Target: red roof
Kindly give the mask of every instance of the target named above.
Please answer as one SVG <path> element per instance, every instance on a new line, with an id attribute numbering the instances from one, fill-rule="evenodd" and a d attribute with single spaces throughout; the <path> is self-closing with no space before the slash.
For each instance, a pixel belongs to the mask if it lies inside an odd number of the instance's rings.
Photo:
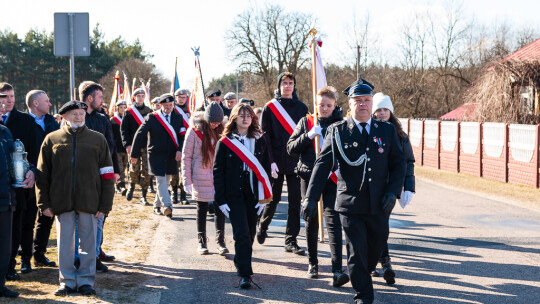
<path id="1" fill-rule="evenodd" d="M 480 103 L 466 103 L 450 112 L 447 113 L 440 117 L 441 120 L 455 120 L 459 121 L 468 120 L 473 120 L 475 117 L 475 115 L 480 106 Z"/>
<path id="2" fill-rule="evenodd" d="M 513 53 L 509 55 L 502 60 L 502 62 L 515 59 L 525 61 L 532 60 L 536 60 L 540 59 L 540 39 L 538 39 L 525 46 Z"/>

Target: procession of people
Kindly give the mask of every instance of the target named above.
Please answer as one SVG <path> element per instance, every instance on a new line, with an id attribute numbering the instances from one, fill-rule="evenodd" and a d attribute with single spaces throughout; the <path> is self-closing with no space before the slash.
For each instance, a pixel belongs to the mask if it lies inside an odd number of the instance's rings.
<path id="1" fill-rule="evenodd" d="M 50 113 L 51 104 L 44 90 L 31 90 L 26 97 L 27 114 L 15 108 L 14 85 L 0 82 L 0 170 L 0 244 L 0 297 L 17 297 L 19 293 L 6 288 L 5 280 L 20 280 L 15 258 L 21 253 L 21 274 L 32 272 L 31 257 L 37 267 L 57 267 L 57 263 L 46 258 L 47 243 L 52 225 L 56 218 L 58 255 L 59 287 L 54 295 L 65 296 L 72 294 L 95 295 L 94 283 L 97 272 L 107 272 L 105 262 L 113 261 L 114 257 L 103 253 L 102 246 L 108 213 L 114 212 L 113 196 L 132 202 L 137 183 L 141 189 L 138 202 L 149 208 L 148 216 L 183 217 L 173 208 L 176 203 L 196 207 L 197 247 L 193 251 L 203 256 L 214 250 L 221 255 L 230 254 L 225 239 L 225 224 L 230 221 L 234 243 L 234 264 L 240 288 L 247 289 L 265 282 L 254 282 L 257 270 L 252 264 L 255 240 L 264 247 L 286 181 L 287 189 L 287 220 L 282 249 L 303 259 L 307 249 L 306 278 L 317 279 L 320 271 L 318 253 L 321 247 L 318 234 L 321 216 L 326 224 L 331 255 L 331 283 L 336 289 L 350 282 L 355 292 L 354 303 L 374 303 L 372 276 L 378 276 L 377 263 L 382 263 L 382 275 L 387 284 L 395 284 L 396 274 L 391 266 L 388 248 L 389 218 L 397 200 L 405 207 L 414 195 L 414 158 L 408 139 L 395 115 L 391 99 L 382 93 L 375 94 L 375 86 L 360 78 L 344 90 L 349 110 L 346 114 L 338 104 L 339 95 L 333 86 L 325 86 L 316 92 L 316 104 L 311 115 L 306 104 L 298 98 L 295 74 L 284 72 L 277 77 L 275 96 L 260 109 L 254 108 L 255 102 L 231 92 L 223 95 L 219 89 L 208 90 L 199 108 L 189 107 L 190 91 L 180 88 L 157 97 L 150 103 L 147 89 L 137 87 L 129 100 L 118 100 L 112 107 L 113 115 L 102 111 L 104 88 L 96 82 L 84 81 L 79 86 L 79 100 L 66 101 L 57 113 L 62 116 L 59 124 Z M 24 145 L 29 165 L 20 186 L 12 186 L 14 177 L 8 174 L 17 140 Z M 208 246 L 207 214 L 214 216 L 216 246 Z M 299 245 L 302 217 L 305 223 L 306 250 Z M 152 206 L 147 199 L 147 193 L 155 181 L 156 196 Z M 347 268 L 343 267 L 343 246 L 345 240 Z"/>

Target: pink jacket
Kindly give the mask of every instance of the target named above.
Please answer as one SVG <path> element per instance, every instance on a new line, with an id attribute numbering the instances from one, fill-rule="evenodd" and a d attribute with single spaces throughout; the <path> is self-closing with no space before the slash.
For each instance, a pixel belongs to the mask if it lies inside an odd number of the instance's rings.
<path id="1" fill-rule="evenodd" d="M 194 131 L 193 129 L 198 130 L 200 126 L 200 122 L 203 118 L 204 112 L 195 112 L 190 120 L 190 127 L 186 133 L 183 147 L 181 164 L 182 172 L 182 181 L 184 186 L 191 185 L 193 190 L 192 196 L 193 200 L 205 202 L 210 202 L 214 201 L 213 164 L 213 158 L 211 164 L 205 168 L 203 167 L 202 154 L 201 150 L 202 142 Z"/>

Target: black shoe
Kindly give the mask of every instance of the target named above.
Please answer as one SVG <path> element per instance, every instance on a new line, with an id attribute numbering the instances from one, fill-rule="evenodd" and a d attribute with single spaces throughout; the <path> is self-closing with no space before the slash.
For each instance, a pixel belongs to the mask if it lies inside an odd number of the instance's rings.
<path id="1" fill-rule="evenodd" d="M 333 275 L 333 286 L 335 287 L 339 287 L 349 282 L 349 276 L 341 271 L 337 270 L 339 271 L 335 271 Z"/>
<path id="2" fill-rule="evenodd" d="M 198 233 L 198 245 L 197 252 L 201 255 L 207 255 L 209 252 L 207 248 L 207 240 L 206 233 Z"/>
<path id="3" fill-rule="evenodd" d="M 34 266 L 39 267 L 56 267 L 56 262 L 52 261 L 51 261 L 43 254 L 34 254 Z"/>
<path id="4" fill-rule="evenodd" d="M 23 274 L 30 273 L 32 270 L 31 264 L 30 262 L 30 258 L 23 258 L 25 259 L 21 259 L 21 273 L 25 273 Z"/>
<path id="5" fill-rule="evenodd" d="M 133 197 L 133 194 L 135 186 L 134 184 L 131 184 L 127 190 L 126 195 L 126 199 L 127 201 L 131 201 Z"/>
<path id="6" fill-rule="evenodd" d="M 184 188 L 180 187 L 180 201 L 182 205 L 189 205 L 189 201 L 187 200 L 186 193 L 183 189 Z"/>
<path id="7" fill-rule="evenodd" d="M 395 284 L 395 273 L 392 268 L 390 261 L 390 258 L 386 258 L 384 262 L 382 264 L 381 262 L 383 269 L 383 277 L 386 282 L 388 285 L 392 285 Z"/>
<path id="8" fill-rule="evenodd" d="M 140 203 L 144 206 L 148 206 L 151 204 L 147 201 L 146 197 L 147 193 L 147 191 L 143 189 L 142 191 L 141 189 L 141 194 Z"/>
<path id="9" fill-rule="evenodd" d="M 318 265 L 314 264 L 315 265 L 309 264 L 308 272 L 307 273 L 307 277 L 313 279 L 318 278 Z"/>
<path id="10" fill-rule="evenodd" d="M 155 193 L 154 186 L 153 188 L 153 183 L 151 183 L 148 189 L 148 192 L 151 193 Z"/>
<path id="11" fill-rule="evenodd" d="M 286 252 L 291 252 L 298 255 L 305 255 L 305 251 L 297 245 L 298 244 L 294 242 L 294 243 L 287 244 L 284 248 Z"/>
<path id="12" fill-rule="evenodd" d="M 70 294 L 76 293 L 78 291 L 75 289 L 73 289 L 67 286 L 65 286 L 56 290 L 54 293 L 55 296 L 67 296 Z"/>
<path id="13" fill-rule="evenodd" d="M 178 196 L 178 186 L 174 186 L 173 189 L 171 196 L 172 204 L 177 204 L 179 203 Z"/>
<path id="14" fill-rule="evenodd" d="M 121 193 L 122 196 L 126 196 L 126 194 L 128 190 L 129 189 L 124 188 L 120 189 L 122 190 Z"/>
<path id="15" fill-rule="evenodd" d="M 163 215 L 162 211 L 161 213 L 161 208 L 159 207 L 154 207 L 153 210 L 154 214 L 159 215 Z"/>
<path id="16" fill-rule="evenodd" d="M 96 291 L 89 285 L 84 285 L 80 287 L 79 288 L 79 293 L 84 296 L 91 296 L 96 295 Z"/>
<path id="17" fill-rule="evenodd" d="M 99 257 L 100 261 L 109 262 L 111 262 L 115 260 L 115 256 L 111 255 L 107 255 L 103 250 L 100 250 L 100 252 Z"/>
<path id="18" fill-rule="evenodd" d="M 380 277 L 380 273 L 376 268 L 375 270 L 371 272 L 371 276 L 374 277 Z"/>
<path id="19" fill-rule="evenodd" d="M 96 272 L 100 273 L 105 272 L 109 271 L 108 270 L 108 267 L 102 263 L 99 259 L 96 259 Z"/>
<path id="20" fill-rule="evenodd" d="M 247 289 L 251 288 L 251 283 L 250 276 L 242 276 L 240 282 L 239 287 L 242 289 Z"/>
<path id="21" fill-rule="evenodd" d="M 257 233 L 257 240 L 259 244 L 264 244 L 265 240 L 268 236 L 268 235 L 266 230 L 259 230 Z"/>
<path id="22" fill-rule="evenodd" d="M 4 286 L 5 287 L 0 288 L 0 297 L 12 298 L 16 298 L 19 296 L 19 292 L 13 291 L 9 289 Z"/>
<path id="23" fill-rule="evenodd" d="M 13 281 L 20 280 L 20 277 L 16 271 L 16 270 L 12 269 L 14 270 L 8 270 L 7 274 L 6 275 L 6 280 L 9 281 Z"/>

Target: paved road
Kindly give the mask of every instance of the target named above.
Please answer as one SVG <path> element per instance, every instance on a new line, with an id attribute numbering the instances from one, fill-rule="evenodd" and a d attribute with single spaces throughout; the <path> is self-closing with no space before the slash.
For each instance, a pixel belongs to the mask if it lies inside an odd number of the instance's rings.
<path id="1" fill-rule="evenodd" d="M 417 193 L 406 210 L 397 206 L 391 219 L 390 250 L 397 276 L 397 283 L 393 286 L 387 286 L 382 278 L 374 278 L 376 303 L 540 303 L 540 212 L 527 209 L 450 189 L 422 181 L 417 181 Z M 217 248 L 213 237 L 215 229 L 212 220 L 208 218 L 209 249 L 212 254 L 200 257 L 196 252 L 195 204 L 176 207 L 173 220 L 163 218 L 158 227 L 151 254 L 145 270 L 155 277 L 146 285 L 155 291 L 149 302 L 160 303 L 352 303 L 353 291 L 349 283 L 340 289 L 331 286 L 329 247 L 322 243 L 319 249 L 320 279 L 306 279 L 307 256 L 301 257 L 283 251 L 283 239 L 287 205 L 282 201 L 269 232 L 270 237 L 264 245 L 254 244 L 254 280 L 262 289 L 241 290 L 237 288 L 238 282 L 232 260 L 234 254 L 223 257 L 216 254 Z M 234 250 L 230 224 L 227 224 L 227 245 L 233 254 Z M 304 228 L 298 241 L 305 248 Z"/>

